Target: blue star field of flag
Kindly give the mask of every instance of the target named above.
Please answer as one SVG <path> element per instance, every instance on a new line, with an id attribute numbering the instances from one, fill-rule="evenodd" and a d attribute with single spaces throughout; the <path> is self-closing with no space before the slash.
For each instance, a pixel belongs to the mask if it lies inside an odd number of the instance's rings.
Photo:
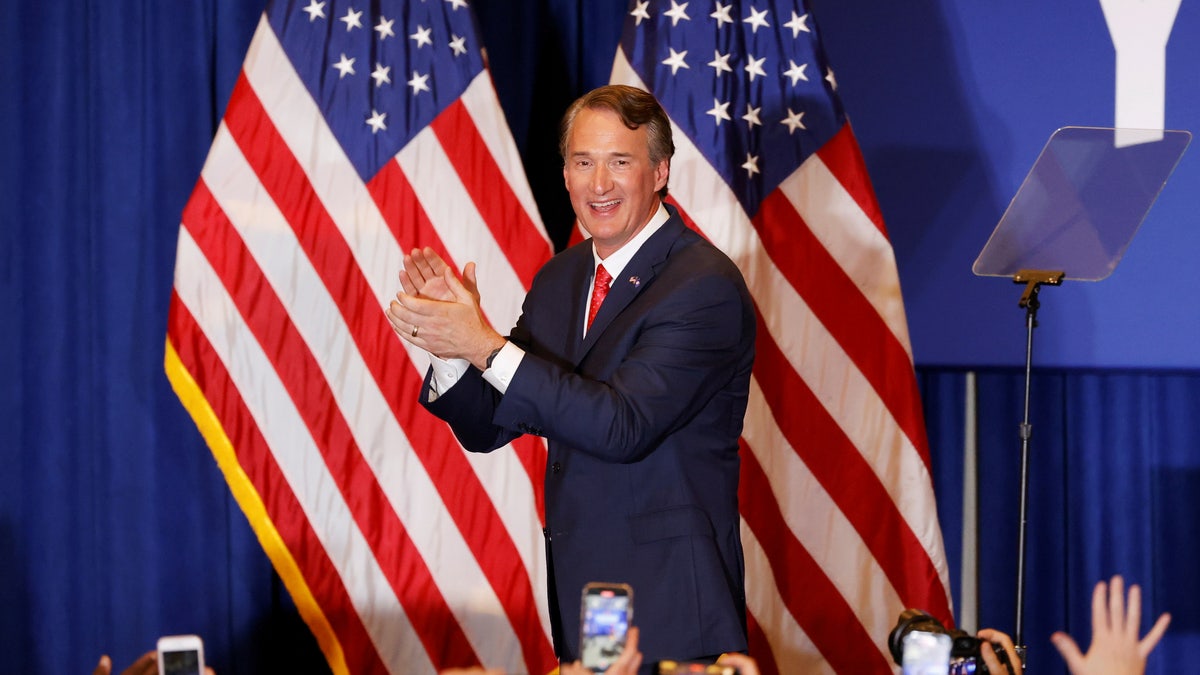
<path id="1" fill-rule="evenodd" d="M 328 125 L 364 181 L 368 180 L 434 118 L 457 99 L 484 66 L 478 28 L 466 0 L 285 0 L 271 2 L 267 9 L 268 20 L 299 75 L 323 113 Z"/>
<path id="2" fill-rule="evenodd" d="M 621 44 L 628 60 L 667 111 L 732 188 L 748 214 L 755 214 L 762 200 L 843 127 L 845 121 L 834 78 L 818 40 L 813 19 L 801 0 L 757 0 L 749 3 L 738 0 L 632 0 Z"/>

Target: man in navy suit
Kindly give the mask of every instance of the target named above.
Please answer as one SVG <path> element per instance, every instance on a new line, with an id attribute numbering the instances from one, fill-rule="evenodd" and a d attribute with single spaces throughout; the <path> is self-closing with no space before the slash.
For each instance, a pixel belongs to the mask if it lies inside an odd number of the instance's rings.
<path id="1" fill-rule="evenodd" d="M 642 627 L 641 648 L 647 661 L 715 658 L 720 653 L 746 650 L 744 571 L 738 512 L 739 445 L 753 361 L 756 319 L 742 275 L 728 257 L 686 226 L 674 208 L 663 204 L 673 147 L 668 117 L 651 94 L 628 86 L 606 86 L 582 96 L 565 114 L 560 144 L 565 182 L 578 220 L 592 238 L 555 256 L 539 271 L 524 302 L 521 317 L 506 339 L 489 327 L 479 308 L 474 263 L 468 263 L 460 280 L 431 249 L 413 250 L 400 274 L 403 290 L 387 311 L 398 335 L 435 356 L 420 397 L 425 406 L 448 423 L 468 451 L 489 452 L 526 433 L 545 436 L 549 449 L 545 479 L 545 533 L 555 651 L 564 662 L 579 658 L 580 590 L 589 581 L 628 583 L 634 590 L 635 621 Z"/>

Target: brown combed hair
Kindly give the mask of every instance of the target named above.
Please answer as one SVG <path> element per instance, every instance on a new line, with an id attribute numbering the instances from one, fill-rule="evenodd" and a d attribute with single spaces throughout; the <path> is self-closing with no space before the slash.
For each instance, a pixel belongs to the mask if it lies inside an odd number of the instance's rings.
<path id="1" fill-rule="evenodd" d="M 627 128 L 635 130 L 646 124 L 647 129 L 650 161 L 655 165 L 664 160 L 669 162 L 675 151 L 669 119 L 663 108 L 650 92 L 627 85 L 607 85 L 592 90 L 575 101 L 564 114 L 560 128 L 559 151 L 565 163 L 567 159 L 567 144 L 574 121 L 578 113 L 585 108 L 610 110 L 616 113 Z M 668 193 L 665 186 L 659 193 L 662 198 Z"/>

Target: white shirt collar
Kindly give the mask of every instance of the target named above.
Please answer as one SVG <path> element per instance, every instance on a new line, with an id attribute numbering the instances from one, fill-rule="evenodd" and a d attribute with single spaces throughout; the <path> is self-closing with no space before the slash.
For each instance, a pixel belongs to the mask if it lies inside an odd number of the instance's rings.
<path id="1" fill-rule="evenodd" d="M 593 244 L 593 271 L 602 262 L 609 273 L 614 279 L 618 278 L 624 268 L 645 242 L 659 229 L 666 223 L 670 215 L 660 200 L 659 207 L 643 229 L 616 251 L 603 260 L 600 259 Z"/>

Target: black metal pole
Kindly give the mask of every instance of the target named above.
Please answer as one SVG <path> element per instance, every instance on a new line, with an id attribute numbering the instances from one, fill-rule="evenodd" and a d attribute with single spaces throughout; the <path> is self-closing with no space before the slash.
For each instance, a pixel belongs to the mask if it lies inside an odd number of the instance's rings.
<path id="1" fill-rule="evenodd" d="M 1032 435 L 1032 426 L 1030 422 L 1030 402 L 1033 335 L 1036 324 L 1036 314 L 1040 304 L 1038 299 L 1039 285 L 1034 283 L 1025 302 L 1027 335 L 1024 389 L 1023 420 L 1019 428 L 1021 447 L 1018 549 L 1016 599 L 1016 615 L 1014 637 L 1016 646 L 1024 648 L 1023 631 L 1026 541 L 1028 477 L 1030 440 Z"/>

